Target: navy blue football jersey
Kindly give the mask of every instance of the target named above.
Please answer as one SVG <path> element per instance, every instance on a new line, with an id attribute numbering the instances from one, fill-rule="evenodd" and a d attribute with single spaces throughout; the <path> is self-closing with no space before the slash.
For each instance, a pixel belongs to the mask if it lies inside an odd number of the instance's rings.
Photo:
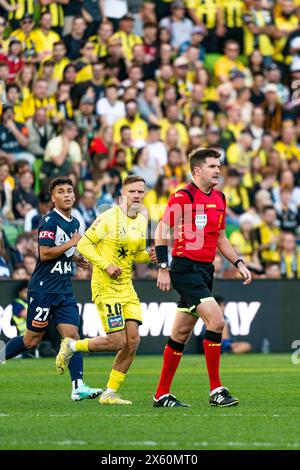
<path id="1" fill-rule="evenodd" d="M 33 292 L 41 292 L 60 294 L 67 294 L 73 292 L 71 283 L 72 265 L 72 257 L 75 251 L 75 247 L 72 247 L 59 257 L 48 261 L 42 261 L 39 257 L 35 268 L 29 283 L 28 291 Z M 79 221 L 73 217 L 69 220 L 55 209 L 41 219 L 38 229 L 38 240 L 39 246 L 48 246 L 50 247 L 59 246 L 69 241 L 79 228 Z"/>

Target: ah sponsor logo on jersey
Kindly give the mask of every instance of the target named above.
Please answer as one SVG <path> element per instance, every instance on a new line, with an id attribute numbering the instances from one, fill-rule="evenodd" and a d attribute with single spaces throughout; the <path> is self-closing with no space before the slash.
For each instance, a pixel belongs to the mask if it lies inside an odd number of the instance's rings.
<path id="1" fill-rule="evenodd" d="M 57 230 L 55 236 L 55 244 L 56 246 L 60 246 L 64 244 L 70 240 L 70 238 L 66 232 L 59 226 L 57 226 Z M 75 247 L 72 247 L 64 253 L 68 257 L 74 256 L 73 255 L 75 251 Z M 70 234 L 71 236 L 73 235 L 71 234 Z"/>
<path id="2" fill-rule="evenodd" d="M 40 232 L 39 237 L 41 239 L 47 239 L 54 240 L 55 236 L 54 232 L 49 231 L 45 230 Z"/>
<path id="3" fill-rule="evenodd" d="M 195 220 L 195 224 L 198 229 L 200 230 L 204 228 L 206 226 L 207 222 L 207 214 L 196 214 Z"/>

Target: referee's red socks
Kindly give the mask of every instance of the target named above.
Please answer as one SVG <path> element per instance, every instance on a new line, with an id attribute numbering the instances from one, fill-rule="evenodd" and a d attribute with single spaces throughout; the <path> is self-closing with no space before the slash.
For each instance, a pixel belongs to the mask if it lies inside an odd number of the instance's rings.
<path id="1" fill-rule="evenodd" d="M 181 359 L 185 345 L 186 344 L 179 343 L 172 340 L 170 337 L 164 350 L 163 361 L 163 365 L 159 383 L 155 396 L 157 399 L 164 395 L 169 394 L 172 381 Z"/>
<path id="2" fill-rule="evenodd" d="M 221 340 L 222 334 L 207 330 L 205 336 L 203 343 L 208 374 L 210 383 L 210 391 L 222 386 L 219 375 L 219 367 L 221 351 Z"/>

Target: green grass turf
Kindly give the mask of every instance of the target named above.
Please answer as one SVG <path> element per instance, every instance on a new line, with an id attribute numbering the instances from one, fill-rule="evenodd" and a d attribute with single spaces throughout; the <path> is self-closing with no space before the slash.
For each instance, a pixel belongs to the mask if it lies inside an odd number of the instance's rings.
<path id="1" fill-rule="evenodd" d="M 70 400 L 68 375 L 61 377 L 56 375 L 54 361 L 49 359 L 31 360 L 12 360 L 0 366 L 0 449 L 151 449 L 179 450 L 196 449 L 300 449 L 299 366 L 292 365 L 290 355 L 264 355 L 222 356 L 222 375 L 224 383 L 240 400 L 240 405 L 230 408 L 217 408 L 208 406 L 208 386 L 204 358 L 193 355 L 185 355 L 174 380 L 173 392 L 179 398 L 191 404 L 192 408 L 160 409 L 152 408 L 152 396 L 157 382 L 161 364 L 161 356 L 138 356 L 122 389 L 122 396 L 133 401 L 132 406 L 100 406 L 96 400 L 86 400 L 75 403 Z M 85 381 L 92 386 L 104 386 L 112 361 L 112 357 L 99 356 L 85 358 Z"/>

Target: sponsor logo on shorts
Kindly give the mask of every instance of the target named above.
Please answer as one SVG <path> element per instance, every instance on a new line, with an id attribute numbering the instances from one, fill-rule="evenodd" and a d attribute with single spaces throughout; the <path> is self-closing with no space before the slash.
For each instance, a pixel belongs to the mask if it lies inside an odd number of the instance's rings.
<path id="1" fill-rule="evenodd" d="M 32 326 L 36 327 L 37 328 L 43 328 L 48 326 L 48 321 L 43 322 L 34 320 L 32 322 Z"/>
<path id="2" fill-rule="evenodd" d="M 39 235 L 39 238 L 42 239 L 49 239 L 54 240 L 55 236 L 54 238 L 54 232 L 46 231 L 41 231 Z"/>
<path id="3" fill-rule="evenodd" d="M 119 315 L 118 316 L 108 317 L 108 325 L 110 329 L 114 329 L 119 328 L 124 326 L 123 316 Z"/>

